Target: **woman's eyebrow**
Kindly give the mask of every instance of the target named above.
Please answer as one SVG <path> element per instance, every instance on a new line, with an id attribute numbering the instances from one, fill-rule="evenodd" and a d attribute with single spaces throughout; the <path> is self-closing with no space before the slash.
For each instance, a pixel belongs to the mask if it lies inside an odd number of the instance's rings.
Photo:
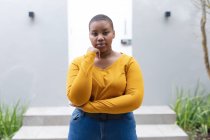
<path id="1" fill-rule="evenodd" d="M 97 32 L 97 30 L 89 30 L 92 32 Z"/>

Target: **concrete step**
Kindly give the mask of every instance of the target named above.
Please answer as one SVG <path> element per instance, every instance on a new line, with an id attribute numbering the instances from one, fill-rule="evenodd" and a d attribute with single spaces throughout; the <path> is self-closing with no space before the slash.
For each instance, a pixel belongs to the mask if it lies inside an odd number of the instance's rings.
<path id="1" fill-rule="evenodd" d="M 23 125 L 28 126 L 51 125 L 67 125 L 69 124 L 70 116 L 74 109 L 74 107 L 30 107 L 24 115 Z M 170 107 L 166 106 L 142 106 L 142 107 L 134 111 L 135 118 L 137 124 L 172 124 L 176 121 L 176 117 L 175 113 Z"/>
<path id="2" fill-rule="evenodd" d="M 68 126 L 23 126 L 16 134 L 13 138 L 13 140 L 67 140 L 68 132 L 69 129 Z M 186 133 L 185 133 L 176 125 L 137 125 L 136 129 L 138 138 L 140 140 L 188 140 Z"/>
<path id="3" fill-rule="evenodd" d="M 137 129 L 138 140 L 188 140 L 188 136 L 178 125 L 174 124 L 169 124 L 165 125 L 137 125 Z"/>

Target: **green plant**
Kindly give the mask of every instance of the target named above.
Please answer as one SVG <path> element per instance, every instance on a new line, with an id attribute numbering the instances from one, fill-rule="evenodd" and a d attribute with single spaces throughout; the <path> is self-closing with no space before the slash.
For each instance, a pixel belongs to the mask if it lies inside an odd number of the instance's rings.
<path id="1" fill-rule="evenodd" d="M 176 121 L 176 123 L 186 131 L 189 135 L 191 139 L 205 139 L 208 137 L 210 129 L 210 92 L 207 92 L 200 86 L 198 84 L 194 91 L 186 90 L 182 88 L 177 88 L 176 92 L 177 96 L 176 101 L 174 106 L 172 106 L 173 110 L 175 111 L 177 116 Z"/>
<path id="2" fill-rule="evenodd" d="M 22 105 L 21 106 L 19 100 L 15 105 L 11 106 L 6 105 L 4 104 L 0 104 L 0 139 L 3 140 L 10 140 L 13 136 L 16 131 L 22 126 L 23 114 L 26 110 L 26 106 Z"/>

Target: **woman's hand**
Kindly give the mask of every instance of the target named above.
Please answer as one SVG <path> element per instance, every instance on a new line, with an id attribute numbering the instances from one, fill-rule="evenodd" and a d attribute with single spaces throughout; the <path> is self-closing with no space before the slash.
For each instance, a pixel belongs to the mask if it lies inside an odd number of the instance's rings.
<path id="1" fill-rule="evenodd" d="M 82 106 L 78 106 L 74 105 L 71 103 L 69 103 L 70 106 L 75 107 L 82 110 Z"/>
<path id="2" fill-rule="evenodd" d="M 93 47 L 89 47 L 87 51 L 94 52 L 96 53 L 98 58 L 100 58 L 100 53 L 99 49 Z"/>

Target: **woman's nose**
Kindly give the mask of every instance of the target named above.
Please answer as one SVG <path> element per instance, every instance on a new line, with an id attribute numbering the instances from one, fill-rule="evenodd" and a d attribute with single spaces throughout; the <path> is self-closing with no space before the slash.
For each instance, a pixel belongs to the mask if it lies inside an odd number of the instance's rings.
<path id="1" fill-rule="evenodd" d="M 98 35 L 98 41 L 103 41 L 104 39 L 103 35 L 99 34 L 101 35 Z"/>

